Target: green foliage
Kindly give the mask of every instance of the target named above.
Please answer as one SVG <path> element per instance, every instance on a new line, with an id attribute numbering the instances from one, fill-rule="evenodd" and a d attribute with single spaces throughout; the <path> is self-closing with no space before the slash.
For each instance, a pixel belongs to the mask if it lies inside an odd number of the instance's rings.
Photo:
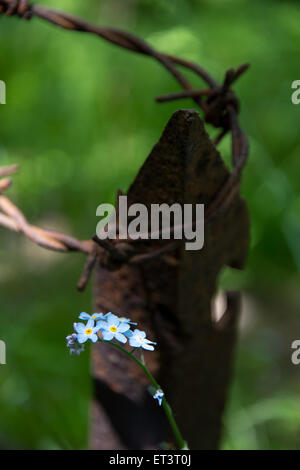
<path id="1" fill-rule="evenodd" d="M 172 113 L 179 107 L 194 107 L 193 102 L 188 100 L 166 104 L 155 104 L 154 96 L 179 90 L 178 86 L 169 74 L 151 59 L 130 53 L 89 35 L 64 31 L 36 19 L 29 22 L 1 17 L 0 47 L 1 79 L 7 82 L 7 105 L 1 107 L 0 164 L 19 163 L 22 167 L 9 194 L 33 222 L 88 238 L 94 233 L 96 224 L 95 209 L 101 202 L 113 202 L 117 188 L 126 190 Z M 241 122 L 250 138 L 251 154 L 244 178 L 242 191 L 249 203 L 252 221 L 252 242 L 247 269 L 242 273 L 225 272 L 221 283 L 230 288 L 242 288 L 255 294 L 264 288 L 273 293 L 294 286 L 300 269 L 299 221 L 300 205 L 298 178 L 300 170 L 298 124 L 300 108 L 291 104 L 291 82 L 299 77 L 300 8 L 296 2 L 231 0 L 149 1 L 111 0 L 76 2 L 69 0 L 44 1 L 40 3 L 74 13 L 94 22 L 123 28 L 134 32 L 162 50 L 189 58 L 201 64 L 221 81 L 226 68 L 248 62 L 252 67 L 234 87 L 241 100 Z M 8 342 L 7 366 L 0 366 L 0 446 L 35 448 L 85 448 L 87 444 L 87 413 L 90 388 L 86 355 L 79 358 L 69 357 L 65 351 L 64 338 L 74 314 L 90 308 L 90 292 L 77 294 L 75 287 L 84 260 L 82 255 L 50 255 L 14 234 L 8 234 L 1 228 L 1 295 L 0 337 Z M 272 388 L 263 391 L 255 385 L 259 374 L 263 376 L 277 358 L 272 357 L 266 365 L 264 349 L 256 358 L 256 331 L 250 330 L 247 341 L 240 343 L 237 374 L 227 415 L 224 448 L 287 448 L 298 446 L 296 436 L 300 423 L 296 416 L 297 400 L 292 391 L 295 373 L 286 376 Z M 266 306 L 261 315 L 270 328 L 280 330 L 282 323 L 273 324 L 272 314 Z M 226 138 L 219 148 L 229 165 L 230 141 Z M 287 294 L 285 320 L 289 322 L 289 298 Z M 189 75 L 195 86 L 202 86 L 199 78 Z M 289 336 L 285 335 L 283 349 L 289 348 Z"/>

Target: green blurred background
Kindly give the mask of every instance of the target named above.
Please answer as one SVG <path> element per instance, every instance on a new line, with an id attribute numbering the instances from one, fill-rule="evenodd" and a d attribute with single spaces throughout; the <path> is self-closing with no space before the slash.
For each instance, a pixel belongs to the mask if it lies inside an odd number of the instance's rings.
<path id="1" fill-rule="evenodd" d="M 300 368 L 291 364 L 291 341 L 299 338 L 300 200 L 299 175 L 300 169 L 299 108 L 291 103 L 291 82 L 300 78 L 299 62 L 300 44 L 300 9 L 297 1 L 219 0 L 47 0 L 40 3 L 67 11 L 99 24 L 121 27 L 139 35 L 163 51 L 180 55 L 200 63 L 220 82 L 227 68 L 250 62 L 252 68 L 234 85 L 241 102 L 241 123 L 250 138 L 251 154 L 244 176 L 242 191 L 248 201 L 252 219 L 251 246 L 248 265 L 244 272 L 225 271 L 221 277 L 220 287 L 241 288 L 244 294 L 235 376 L 224 421 L 223 449 L 300 449 Z M 130 53 L 89 35 L 65 31 L 37 19 L 28 22 L 15 18 L 0 17 L 0 78 L 7 83 L 7 104 L 1 108 L 0 164 L 20 163 L 21 169 L 8 193 L 33 223 L 88 239 L 95 231 L 96 222 L 95 209 L 102 202 L 113 202 L 118 187 L 126 190 L 172 113 L 180 107 L 194 107 L 190 100 L 158 105 L 154 101 L 154 96 L 179 90 L 177 83 L 162 67 L 149 58 Z M 84 260 L 81 254 L 55 254 L 35 246 L 20 236 L 0 228 L 0 338 L 7 342 L 7 365 L 0 367 L 0 448 L 61 449 L 87 449 L 90 388 L 88 353 L 77 358 L 68 356 L 64 340 L 77 313 L 91 309 L 91 289 L 79 294 L 75 288 Z M 229 161 L 230 141 L 226 138 L 220 147 L 225 160 Z M 202 82 L 190 74 L 195 86 L 202 86 Z"/>

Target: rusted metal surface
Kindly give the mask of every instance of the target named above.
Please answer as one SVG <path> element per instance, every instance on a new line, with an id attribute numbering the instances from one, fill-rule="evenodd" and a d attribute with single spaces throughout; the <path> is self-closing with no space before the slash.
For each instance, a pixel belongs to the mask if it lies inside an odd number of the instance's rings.
<path id="1" fill-rule="evenodd" d="M 211 302 L 216 289 L 217 278 L 222 268 L 228 265 L 241 269 L 245 261 L 249 235 L 249 223 L 246 205 L 239 195 L 235 194 L 230 206 L 220 217 L 206 226 L 204 248 L 199 251 L 186 251 L 183 244 L 171 254 L 177 262 L 172 265 L 161 258 L 156 258 L 137 266 L 125 264 L 114 270 L 109 270 L 99 262 L 96 269 L 95 288 L 95 310 L 128 315 L 148 332 L 149 338 L 157 341 L 159 345 L 156 352 L 147 354 L 146 359 L 152 372 L 166 391 L 168 398 L 176 411 L 176 418 L 192 448 L 197 449 L 210 449 L 218 447 L 221 430 L 221 421 L 232 369 L 236 322 L 239 303 L 238 294 L 229 293 L 227 311 L 219 324 L 212 321 Z M 204 203 L 207 208 L 228 177 L 228 172 L 218 152 L 210 140 L 196 111 L 190 110 L 180 110 L 172 116 L 159 142 L 153 149 L 128 192 L 128 204 L 139 202 L 150 208 L 151 203 Z M 96 399 L 93 408 L 99 419 L 94 420 L 91 438 L 93 448 L 104 448 L 98 438 L 105 431 L 107 441 L 113 449 L 117 440 L 125 449 L 157 448 L 162 440 L 169 441 L 170 437 L 160 409 L 147 393 L 147 384 L 139 371 L 118 352 L 100 344 L 95 347 L 93 354 L 93 371 Z M 153 247 L 170 243 L 166 240 L 155 241 L 143 242 Z"/>

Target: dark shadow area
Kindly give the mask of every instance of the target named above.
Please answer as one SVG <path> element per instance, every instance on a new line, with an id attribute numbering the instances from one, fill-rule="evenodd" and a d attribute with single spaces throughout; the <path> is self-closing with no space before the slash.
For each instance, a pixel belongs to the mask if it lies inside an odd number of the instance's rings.
<path id="1" fill-rule="evenodd" d="M 160 444 L 166 441 L 167 437 L 167 423 L 162 409 L 153 400 L 150 394 L 146 390 L 142 402 L 138 403 L 128 399 L 125 395 L 117 393 L 112 390 L 103 382 L 94 378 L 94 394 L 95 398 L 105 410 L 111 421 L 112 425 L 119 437 L 130 450 L 152 449 L 159 448 Z"/>

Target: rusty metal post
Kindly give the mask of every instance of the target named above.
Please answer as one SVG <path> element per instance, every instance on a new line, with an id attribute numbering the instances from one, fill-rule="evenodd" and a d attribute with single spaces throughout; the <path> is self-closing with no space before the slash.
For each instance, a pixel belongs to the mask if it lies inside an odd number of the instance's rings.
<path id="1" fill-rule="evenodd" d="M 224 265 L 242 269 L 246 257 L 249 235 L 248 211 L 242 198 L 237 193 L 224 213 L 206 227 L 204 248 L 199 251 L 186 251 L 183 244 L 171 254 L 155 258 L 137 266 L 125 264 L 112 271 L 98 261 L 94 285 L 95 311 L 111 312 L 129 315 L 158 342 L 157 352 L 146 354 L 146 359 L 151 371 L 168 394 L 168 398 L 176 413 L 176 417 L 184 435 L 192 449 L 215 449 L 219 446 L 222 427 L 222 418 L 232 371 L 239 297 L 237 293 L 227 293 L 227 310 L 218 324 L 213 321 L 211 311 L 211 302 L 216 290 L 218 276 Z M 152 203 L 204 203 L 207 208 L 230 174 L 206 132 L 203 123 L 195 110 L 180 110 L 171 117 L 160 140 L 153 149 L 127 193 L 129 204 L 140 202 L 149 208 Z M 118 352 L 102 344 L 96 344 L 93 351 L 94 400 L 92 414 L 91 447 L 95 449 L 158 449 L 161 442 L 172 440 L 161 409 L 157 407 L 147 390 L 148 383 L 137 368 Z M 155 249 L 169 242 L 165 240 L 155 241 L 144 241 L 145 246 Z"/>

